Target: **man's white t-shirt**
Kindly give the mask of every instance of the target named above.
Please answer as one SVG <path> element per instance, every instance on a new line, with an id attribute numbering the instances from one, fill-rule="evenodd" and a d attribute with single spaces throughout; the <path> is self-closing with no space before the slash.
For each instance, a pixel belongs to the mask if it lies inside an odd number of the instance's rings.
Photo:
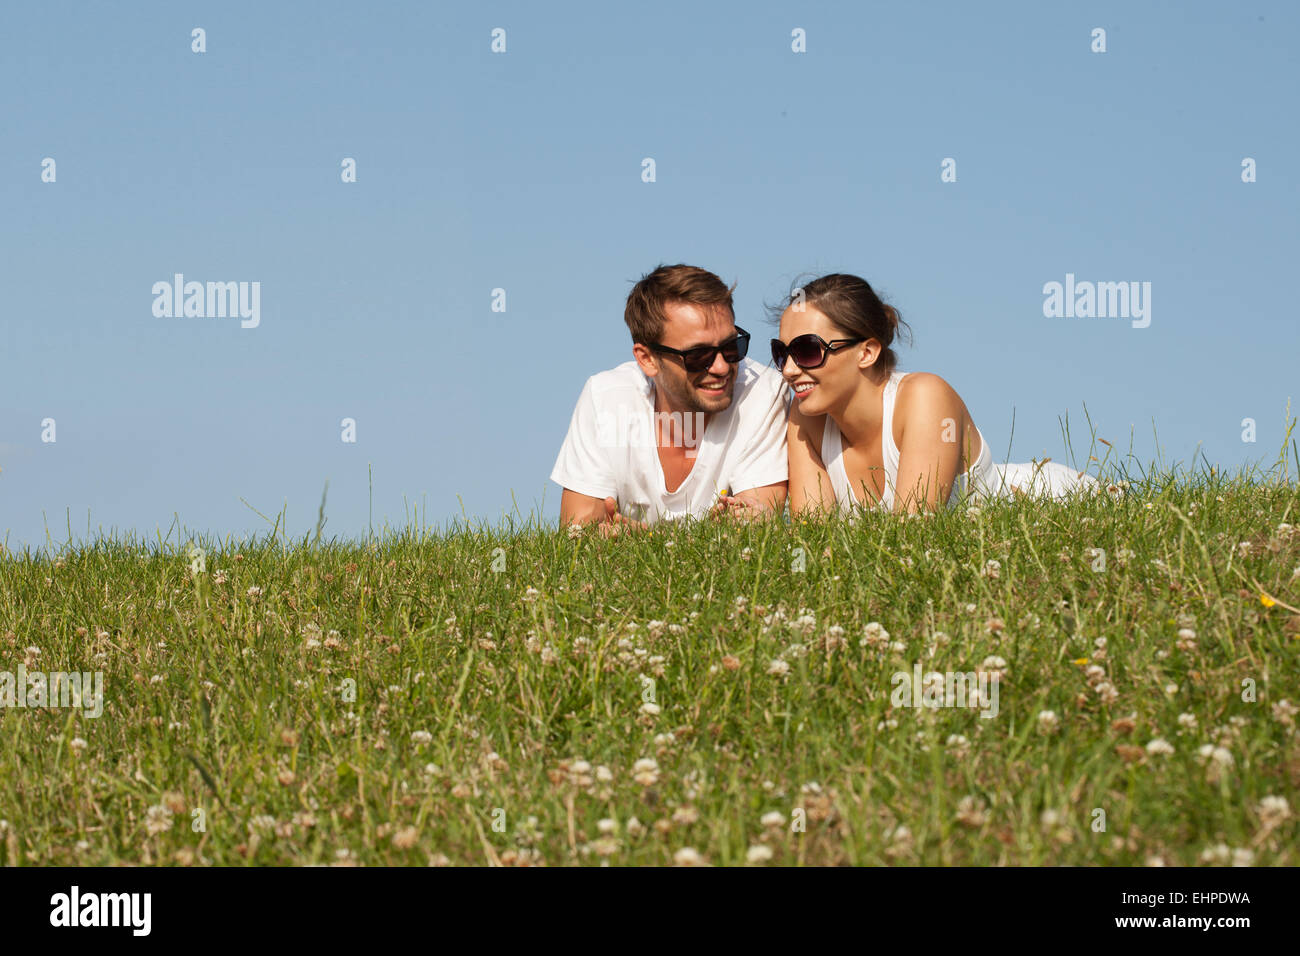
<path id="1" fill-rule="evenodd" d="M 731 406 L 711 416 L 700 435 L 701 415 L 681 414 L 668 423 L 674 437 L 696 456 L 690 471 L 677 491 L 667 492 L 657 446 L 653 383 L 632 360 L 587 379 L 550 478 L 566 489 L 602 500 L 613 495 L 623 516 L 648 522 L 686 516 L 703 517 L 723 492 L 730 494 L 787 481 L 785 383 L 779 372 L 746 358 L 738 365 Z"/>

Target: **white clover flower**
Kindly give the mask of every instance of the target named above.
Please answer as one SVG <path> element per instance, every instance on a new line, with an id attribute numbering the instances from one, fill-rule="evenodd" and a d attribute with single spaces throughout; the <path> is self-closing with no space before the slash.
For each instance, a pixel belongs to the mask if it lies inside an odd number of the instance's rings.
<path id="1" fill-rule="evenodd" d="M 1197 718 L 1193 713 L 1185 712 L 1178 716 L 1177 721 L 1180 726 L 1186 729 L 1191 730 L 1196 729 L 1198 722 Z"/>
<path id="2" fill-rule="evenodd" d="M 411 733 L 410 738 L 413 743 L 422 746 L 430 744 L 434 739 L 432 733 L 424 730 L 418 730 Z"/>
<path id="3" fill-rule="evenodd" d="M 1049 735 L 1054 733 L 1059 729 L 1060 723 L 1058 716 L 1053 710 L 1042 710 L 1037 716 L 1037 729 L 1040 734 Z"/>
<path id="4" fill-rule="evenodd" d="M 1225 843 L 1219 843 L 1202 851 L 1200 855 L 1200 861 L 1203 863 L 1218 864 L 1223 865 L 1228 863 L 1233 853 Z"/>
<path id="5" fill-rule="evenodd" d="M 992 655 L 985 658 L 978 670 L 982 672 L 987 672 L 992 680 L 999 680 L 1006 675 L 1007 663 L 1003 657 Z"/>
<path id="6" fill-rule="evenodd" d="M 994 559 L 990 559 L 985 562 L 984 568 L 980 572 L 981 576 L 992 579 L 999 579 L 1002 566 L 999 560 Z"/>
<path id="7" fill-rule="evenodd" d="M 535 602 L 540 595 L 540 590 L 530 586 L 525 589 L 523 599 L 527 602 Z"/>
<path id="8" fill-rule="evenodd" d="M 988 820 L 988 814 L 982 800 L 972 795 L 968 795 L 961 798 L 954 818 L 963 825 L 972 828 L 977 828 L 984 825 Z"/>
<path id="9" fill-rule="evenodd" d="M 1206 744 L 1198 748 L 1198 757 L 1202 763 L 1207 763 L 1222 768 L 1227 768 L 1233 765 L 1234 759 L 1230 751 L 1225 748 L 1211 744 Z"/>
<path id="10" fill-rule="evenodd" d="M 146 833 L 153 835 L 170 830 L 173 824 L 173 813 L 168 807 L 161 805 L 156 805 L 148 808 L 145 820 Z"/>
<path id="11" fill-rule="evenodd" d="M 747 862 L 753 864 L 763 863 L 771 860 L 773 856 L 772 848 L 759 844 L 757 845 L 752 845 L 747 849 L 746 858 Z"/>
<path id="12" fill-rule="evenodd" d="M 699 866 L 705 864 L 704 858 L 693 847 L 683 847 L 674 853 L 674 863 L 678 866 Z"/>
<path id="13" fill-rule="evenodd" d="M 1257 808 L 1261 821 L 1267 828 L 1274 828 L 1290 817 L 1291 811 L 1288 802 L 1285 797 L 1270 795 L 1263 797 Z"/>
<path id="14" fill-rule="evenodd" d="M 787 675 L 790 670 L 790 666 L 788 662 L 780 658 L 772 660 L 767 669 L 767 674 L 780 677 Z"/>
<path id="15" fill-rule="evenodd" d="M 696 808 L 689 806 L 685 806 L 676 808 L 671 817 L 672 822 L 679 825 L 688 826 L 698 821 L 699 817 L 699 813 Z"/>
<path id="16" fill-rule="evenodd" d="M 760 817 L 760 824 L 765 827 L 770 828 L 779 828 L 783 827 L 786 821 L 785 815 L 779 811 L 769 811 Z"/>
<path id="17" fill-rule="evenodd" d="M 597 821 L 597 829 L 599 833 L 606 836 L 616 834 L 618 830 L 618 825 L 617 821 L 611 818 L 604 818 Z"/>
<path id="18" fill-rule="evenodd" d="M 892 844 L 901 846 L 910 843 L 913 838 L 911 831 L 906 825 L 900 824 L 891 829 L 887 829 L 884 835 Z"/>
<path id="19" fill-rule="evenodd" d="M 1153 738 L 1146 746 L 1146 751 L 1149 755 L 1158 756 L 1164 756 L 1171 755 L 1175 752 L 1175 748 L 1162 738 Z"/>
<path id="20" fill-rule="evenodd" d="M 640 712 L 647 715 L 652 716 L 658 715 L 661 711 L 660 707 L 655 703 L 647 701 L 642 704 L 640 708 Z"/>
<path id="21" fill-rule="evenodd" d="M 651 786 L 659 780 L 659 768 L 657 762 L 651 758 L 641 758 L 635 762 L 632 769 L 634 781 L 643 786 Z"/>
<path id="22" fill-rule="evenodd" d="M 885 646 L 889 641 L 890 636 L 886 629 L 878 622 L 873 621 L 864 626 L 864 635 L 860 642 L 860 646 L 868 646 L 877 648 Z"/>
<path id="23" fill-rule="evenodd" d="M 250 586 L 246 592 L 247 597 L 252 598 L 256 598 L 262 594 L 262 589 L 258 586 Z"/>

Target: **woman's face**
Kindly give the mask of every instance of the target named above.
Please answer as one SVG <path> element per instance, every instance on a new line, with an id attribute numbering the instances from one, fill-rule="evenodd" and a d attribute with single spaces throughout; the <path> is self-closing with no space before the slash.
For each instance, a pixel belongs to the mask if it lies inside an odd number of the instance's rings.
<path id="1" fill-rule="evenodd" d="M 869 360 L 874 361 L 875 339 L 840 347 L 835 352 L 825 352 L 825 362 L 820 368 L 802 369 L 788 355 L 781 370 L 786 383 L 793 389 L 800 411 L 809 416 L 823 415 L 833 408 L 842 408 L 861 383 L 861 363 L 866 350 Z M 778 336 L 782 342 L 789 344 L 797 336 L 813 333 L 828 343 L 854 337 L 837 327 L 820 311 L 806 305 L 798 312 L 793 305 L 782 314 Z"/>

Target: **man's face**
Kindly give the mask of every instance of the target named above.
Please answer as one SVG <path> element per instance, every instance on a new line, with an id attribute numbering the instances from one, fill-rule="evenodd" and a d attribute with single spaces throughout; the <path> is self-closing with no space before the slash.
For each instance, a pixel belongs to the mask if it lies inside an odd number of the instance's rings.
<path id="1" fill-rule="evenodd" d="M 731 405 L 737 366 L 727 363 L 720 352 L 715 355 L 709 368 L 701 372 L 685 371 L 683 358 L 678 355 L 653 352 L 642 345 L 635 345 L 634 351 L 642 370 L 655 381 L 670 411 L 714 413 L 726 410 Z M 668 303 L 664 309 L 666 320 L 659 344 L 682 351 L 702 346 L 719 346 L 736 336 L 736 329 L 731 312 L 724 306 L 703 306 L 687 303 Z"/>

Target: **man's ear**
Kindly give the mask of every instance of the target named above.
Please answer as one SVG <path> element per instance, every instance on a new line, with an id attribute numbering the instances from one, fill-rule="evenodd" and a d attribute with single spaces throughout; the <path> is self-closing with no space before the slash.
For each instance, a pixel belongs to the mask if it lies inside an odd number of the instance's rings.
<path id="1" fill-rule="evenodd" d="M 645 344 L 635 343 L 633 347 L 634 356 L 641 370 L 648 377 L 652 378 L 659 374 L 659 368 L 653 352 Z"/>

